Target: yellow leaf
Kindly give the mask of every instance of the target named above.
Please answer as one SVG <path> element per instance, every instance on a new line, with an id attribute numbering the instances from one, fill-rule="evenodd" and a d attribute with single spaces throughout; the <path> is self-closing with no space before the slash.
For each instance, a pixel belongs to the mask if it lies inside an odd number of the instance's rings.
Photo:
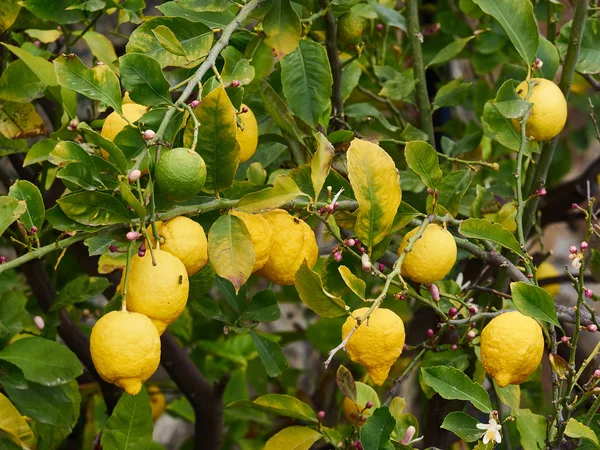
<path id="1" fill-rule="evenodd" d="M 284 449 L 289 450 L 309 450 L 313 443 L 314 443 L 323 437 L 319 432 L 307 427 L 296 426 L 292 426 L 282 430 L 268 440 L 263 450 L 280 450 Z"/>
<path id="2" fill-rule="evenodd" d="M 272 47 L 280 60 L 286 55 L 294 51 L 298 45 L 301 34 L 301 23 L 297 14 L 290 4 L 290 0 L 274 0 L 269 11 L 265 16 L 263 22 L 263 27 L 264 31 L 267 36 L 266 43 Z"/>
<path id="3" fill-rule="evenodd" d="M 0 429 L 8 434 L 11 439 L 25 450 L 35 449 L 35 438 L 33 432 L 23 417 L 14 406 L 7 397 L 0 393 Z"/>
<path id="4" fill-rule="evenodd" d="M 44 125 L 42 119 L 36 111 L 34 106 L 30 103 L 18 103 L 2 100 L 0 103 L 0 132 L 6 137 L 10 139 L 17 139 L 33 137 L 46 134 L 46 130 Z"/>

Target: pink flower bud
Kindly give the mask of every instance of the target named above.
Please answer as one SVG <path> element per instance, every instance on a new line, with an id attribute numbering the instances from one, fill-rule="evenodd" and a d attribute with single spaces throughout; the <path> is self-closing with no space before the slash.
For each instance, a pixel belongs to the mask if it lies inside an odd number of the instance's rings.
<path id="1" fill-rule="evenodd" d="M 140 257 L 144 257 L 145 255 L 145 251 L 144 251 L 140 249 L 139 251 L 138 249 L 138 256 Z"/>
<path id="2" fill-rule="evenodd" d="M 384 272 L 385 268 L 385 265 L 383 263 L 379 263 L 378 266 L 378 268 L 380 272 Z"/>
<path id="3" fill-rule="evenodd" d="M 572 244 L 569 248 L 570 255 L 571 254 L 576 254 L 577 252 L 577 247 L 573 245 Z"/>
<path id="4" fill-rule="evenodd" d="M 135 231 L 131 231 L 126 234 L 126 236 L 127 240 L 132 241 L 137 240 L 140 236 L 139 232 Z"/>
<path id="5" fill-rule="evenodd" d="M 44 319 L 40 316 L 35 316 L 33 319 L 34 323 L 39 330 L 43 330 L 45 326 L 45 324 Z"/>
<path id="6" fill-rule="evenodd" d="M 32 226 L 30 229 L 30 233 L 31 235 L 35 235 L 38 231 L 38 228 L 36 226 Z"/>
<path id="7" fill-rule="evenodd" d="M 370 401 L 369 401 L 365 404 L 365 408 L 368 409 L 372 408 L 373 407 L 373 403 Z"/>
<path id="8" fill-rule="evenodd" d="M 231 84 L 234 87 L 239 87 L 241 84 L 239 80 L 233 80 Z"/>
<path id="9" fill-rule="evenodd" d="M 454 343 L 451 347 L 451 348 L 452 351 L 456 351 L 458 348 L 459 347 L 455 344 Z"/>
<path id="10" fill-rule="evenodd" d="M 200 102 L 199 100 L 193 100 L 190 104 L 191 107 L 193 108 L 197 108 L 199 106 Z"/>
<path id="11" fill-rule="evenodd" d="M 411 425 L 406 430 L 404 437 L 401 441 L 401 444 L 407 445 L 411 442 L 416 432 L 416 431 L 415 427 Z"/>
<path id="12" fill-rule="evenodd" d="M 339 204 L 340 206 L 339 201 L 338 203 L 337 201 L 333 203 L 333 205 L 334 209 L 335 209 L 339 208 Z"/>
<path id="13" fill-rule="evenodd" d="M 366 251 L 364 247 L 360 247 L 359 250 L 359 251 L 361 254 L 365 254 Z"/>
<path id="14" fill-rule="evenodd" d="M 379 23 L 376 25 L 376 29 L 379 31 L 382 31 L 384 27 L 383 24 Z"/>
<path id="15" fill-rule="evenodd" d="M 595 324 L 591 324 L 587 326 L 587 331 L 593 333 L 595 333 L 598 329 L 598 328 Z"/>
<path id="16" fill-rule="evenodd" d="M 152 130 L 148 129 L 150 130 L 145 130 L 143 133 L 143 139 L 147 141 L 150 141 L 154 139 L 156 135 L 156 133 Z"/>
<path id="17" fill-rule="evenodd" d="M 576 203 L 572 203 L 572 208 L 577 209 L 579 209 L 579 205 Z"/>
<path id="18" fill-rule="evenodd" d="M 345 245 L 349 247 L 353 247 L 356 243 L 355 239 L 350 238 L 345 241 Z"/>
<path id="19" fill-rule="evenodd" d="M 247 113 L 249 110 L 247 106 L 243 106 L 241 110 L 241 113 Z"/>
<path id="20" fill-rule="evenodd" d="M 545 188 L 542 188 L 538 190 L 537 189 L 536 194 L 539 196 L 544 196 L 548 193 L 547 192 Z"/>
<path id="21" fill-rule="evenodd" d="M 433 300 L 437 302 L 440 300 L 440 296 L 438 287 L 434 284 L 430 284 L 432 285 L 429 285 L 429 291 L 431 295 Z"/>
<path id="22" fill-rule="evenodd" d="M 334 210 L 334 205 L 332 204 L 330 204 L 326 206 L 326 210 L 328 213 L 332 213 Z"/>
<path id="23" fill-rule="evenodd" d="M 372 271 L 371 270 L 371 263 L 369 259 L 369 256 L 365 253 L 363 253 L 361 259 L 362 267 L 363 271 L 368 272 Z"/>
<path id="24" fill-rule="evenodd" d="M 434 332 L 433 329 L 428 329 L 427 331 L 427 335 L 430 339 L 431 338 L 434 336 Z"/>
<path id="25" fill-rule="evenodd" d="M 323 411 L 319 411 L 317 415 L 317 417 L 319 421 L 320 422 L 324 420 L 325 416 L 325 412 Z"/>
<path id="26" fill-rule="evenodd" d="M 476 334 L 474 330 L 470 330 L 467 334 L 467 339 L 468 341 L 472 341 L 476 336 Z"/>
<path id="27" fill-rule="evenodd" d="M 358 443 L 357 444 L 356 446 L 357 450 L 364 450 L 362 444 L 360 440 L 356 442 Z"/>
<path id="28" fill-rule="evenodd" d="M 452 317 L 456 316 L 457 312 L 458 312 L 456 308 L 455 307 L 451 307 L 448 312 L 448 316 L 452 318 Z"/>
<path id="29" fill-rule="evenodd" d="M 584 241 L 582 241 L 580 245 L 580 249 L 583 251 L 585 251 L 588 247 L 588 243 Z"/>
<path id="30" fill-rule="evenodd" d="M 117 249 L 115 245 L 110 245 L 109 247 L 109 251 L 112 252 L 117 252 Z"/>
<path id="31" fill-rule="evenodd" d="M 429 195 L 433 195 L 434 191 L 430 188 L 429 189 L 428 187 L 427 192 Z"/>
<path id="32" fill-rule="evenodd" d="M 141 176 L 141 171 L 137 169 L 134 169 L 129 172 L 128 177 L 129 182 L 131 182 L 132 183 L 138 181 Z"/>
<path id="33" fill-rule="evenodd" d="M 472 322 L 470 326 L 473 330 L 476 326 L 476 323 L 474 322 Z"/>
<path id="34" fill-rule="evenodd" d="M 7 260 L 5 256 L 0 256 L 0 264 L 4 264 L 8 261 Z"/>
<path id="35" fill-rule="evenodd" d="M 567 336 L 562 336 L 561 338 L 561 342 L 565 344 L 568 343 L 569 339 Z"/>
<path id="36" fill-rule="evenodd" d="M 478 307 L 475 305 L 474 305 L 469 308 L 470 315 L 474 315 L 478 313 Z"/>
<path id="37" fill-rule="evenodd" d="M 338 262 L 340 262 L 342 259 L 342 253 L 338 251 L 339 252 L 335 252 L 333 256 L 335 261 Z"/>
<path id="38" fill-rule="evenodd" d="M 355 238 L 355 241 L 356 245 L 360 245 L 360 240 L 357 238 Z"/>
<path id="39" fill-rule="evenodd" d="M 585 289 L 584 294 L 586 298 L 591 299 L 593 296 L 593 291 L 590 289 Z"/>
<path id="40" fill-rule="evenodd" d="M 594 374 L 593 374 L 595 378 L 600 378 L 600 369 L 596 369 L 594 372 Z"/>

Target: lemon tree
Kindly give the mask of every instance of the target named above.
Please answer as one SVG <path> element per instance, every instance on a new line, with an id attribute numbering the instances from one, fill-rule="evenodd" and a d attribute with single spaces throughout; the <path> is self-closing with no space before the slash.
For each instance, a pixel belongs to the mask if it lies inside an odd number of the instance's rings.
<path id="1" fill-rule="evenodd" d="M 600 272 L 598 207 L 600 54 L 598 2 L 542 0 L 347 0 L 186 0 L 157 2 L 97 0 L 3 0 L 0 11 L 0 449 L 213 450 L 481 448 L 597 448 L 600 436 L 597 296 L 594 291 Z"/>

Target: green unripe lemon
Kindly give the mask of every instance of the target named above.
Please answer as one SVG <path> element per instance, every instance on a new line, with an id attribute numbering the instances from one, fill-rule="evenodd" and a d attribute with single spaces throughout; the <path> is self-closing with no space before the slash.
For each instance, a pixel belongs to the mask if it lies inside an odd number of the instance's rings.
<path id="1" fill-rule="evenodd" d="M 158 192 L 168 199 L 175 202 L 181 202 L 189 200 L 198 194 L 202 189 L 205 183 L 207 174 L 204 160 L 195 152 L 186 148 L 175 148 L 162 153 L 155 169 L 155 177 Z"/>
<path id="2" fill-rule="evenodd" d="M 337 36 L 340 41 L 344 44 L 350 45 L 351 44 L 358 44 L 362 40 L 363 28 L 363 18 L 351 13 L 347 13 L 339 18 Z"/>

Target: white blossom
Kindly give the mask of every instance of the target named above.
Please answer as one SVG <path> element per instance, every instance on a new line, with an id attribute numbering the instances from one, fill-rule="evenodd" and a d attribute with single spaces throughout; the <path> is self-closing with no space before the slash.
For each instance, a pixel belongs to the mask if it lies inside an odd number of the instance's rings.
<path id="1" fill-rule="evenodd" d="M 476 425 L 477 428 L 481 430 L 486 430 L 482 436 L 483 444 L 488 444 L 491 440 L 491 442 L 500 443 L 501 441 L 501 436 L 500 431 L 502 427 L 494 418 L 490 418 L 488 424 L 481 423 Z"/>

